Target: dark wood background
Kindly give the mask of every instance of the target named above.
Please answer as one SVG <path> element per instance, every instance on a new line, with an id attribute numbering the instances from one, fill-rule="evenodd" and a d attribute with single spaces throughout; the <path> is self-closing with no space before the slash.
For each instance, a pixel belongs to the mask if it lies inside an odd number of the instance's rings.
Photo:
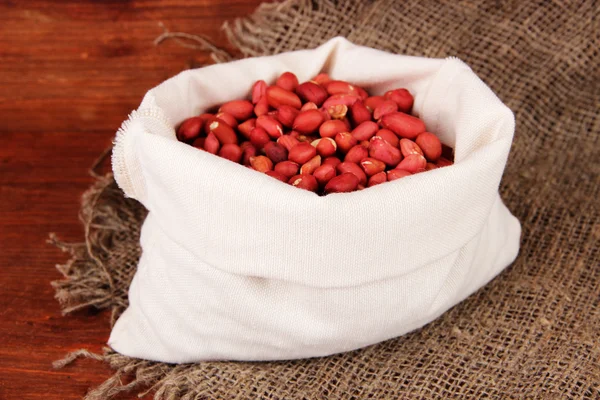
<path id="1" fill-rule="evenodd" d="M 49 282 L 61 278 L 54 265 L 66 261 L 67 255 L 45 243 L 50 231 L 67 241 L 81 241 L 83 231 L 77 217 L 81 193 L 93 182 L 87 171 L 96 157 L 109 145 L 116 130 L 131 110 L 137 107 L 145 91 L 185 68 L 211 63 L 208 55 L 167 42 L 155 47 L 152 41 L 163 32 L 160 22 L 169 30 L 200 34 L 211 37 L 217 45 L 228 47 L 220 27 L 224 21 L 249 14 L 258 6 L 260 0 L 74 1 L 0 0 L 0 354 L 0 399 L 78 399 L 109 376 L 110 370 L 101 363 L 83 359 L 62 370 L 52 370 L 51 362 L 80 347 L 99 352 L 109 336 L 107 313 L 96 315 L 89 311 L 63 317 Z"/>

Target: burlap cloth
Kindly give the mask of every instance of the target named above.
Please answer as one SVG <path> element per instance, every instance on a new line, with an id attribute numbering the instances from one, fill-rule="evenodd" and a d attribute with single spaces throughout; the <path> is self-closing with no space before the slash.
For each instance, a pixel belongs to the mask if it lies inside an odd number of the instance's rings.
<path id="1" fill-rule="evenodd" d="M 257 56 L 316 46 L 339 34 L 356 43 L 398 53 L 434 57 L 457 56 L 466 61 L 517 115 L 516 135 L 501 188 L 501 196 L 523 225 L 522 246 L 517 261 L 488 285 L 426 327 L 410 334 L 361 350 L 324 358 L 284 362 L 208 362 L 178 366 L 133 359 L 108 351 L 103 355 L 93 355 L 83 351 L 70 355 L 60 366 L 82 354 L 106 361 L 116 370 L 114 376 L 88 394 L 87 399 L 105 399 L 125 390 L 154 391 L 156 399 L 266 399 L 512 398 L 551 399 L 578 398 L 600 398 L 600 155 L 600 48 L 600 4 L 595 1 L 426 2 L 422 1 L 289 1 L 279 4 L 264 4 L 249 18 L 224 26 L 231 40 L 245 56 Z M 60 268 L 66 279 L 53 283 L 65 313 L 84 306 L 112 309 L 113 321 L 127 306 L 127 290 L 140 254 L 138 238 L 145 211 L 135 200 L 125 200 L 110 175 L 102 178 L 84 195 L 81 217 L 86 229 L 85 244 L 55 243 L 72 252 L 73 258 Z"/>

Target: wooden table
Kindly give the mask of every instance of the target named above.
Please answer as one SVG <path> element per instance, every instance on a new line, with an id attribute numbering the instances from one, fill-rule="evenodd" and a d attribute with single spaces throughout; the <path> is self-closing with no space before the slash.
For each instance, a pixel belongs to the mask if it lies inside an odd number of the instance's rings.
<path id="1" fill-rule="evenodd" d="M 88 311 L 69 316 L 62 316 L 49 282 L 61 277 L 53 265 L 66 261 L 67 255 L 46 243 L 49 231 L 68 241 L 81 241 L 83 232 L 78 217 L 80 195 L 93 181 L 86 171 L 98 155 L 109 145 L 116 130 L 132 109 L 136 108 L 147 90 L 183 69 L 211 62 L 208 55 L 167 42 L 155 47 L 153 40 L 164 31 L 159 22 L 170 30 L 201 34 L 211 37 L 217 45 L 226 46 L 226 37 L 219 29 L 224 21 L 249 14 L 258 6 L 260 0 L 72 1 L 26 1 L 2 0 L 0 4 L 0 362 L 0 399 L 78 399 L 109 376 L 110 370 L 100 362 L 81 360 L 62 370 L 52 370 L 51 362 L 80 347 L 99 352 L 109 336 L 108 315 Z"/>

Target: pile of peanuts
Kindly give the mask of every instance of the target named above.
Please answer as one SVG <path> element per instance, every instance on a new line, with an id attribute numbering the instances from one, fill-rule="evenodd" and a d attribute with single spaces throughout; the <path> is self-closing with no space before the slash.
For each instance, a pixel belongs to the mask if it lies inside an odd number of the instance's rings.
<path id="1" fill-rule="evenodd" d="M 371 96 L 362 88 L 344 81 L 332 80 L 325 72 L 300 85 L 294 73 L 284 72 L 271 87 L 263 79 L 254 83 L 251 90 L 251 100 L 234 100 L 221 105 L 215 113 L 207 113 L 184 120 L 177 130 L 177 137 L 180 141 L 266 174 L 285 183 L 323 195 L 358 190 L 418 173 L 453 164 L 452 149 L 442 144 L 434 134 L 427 131 L 423 121 L 412 115 L 413 97 L 408 90 L 400 88 L 386 92 L 383 96 Z"/>

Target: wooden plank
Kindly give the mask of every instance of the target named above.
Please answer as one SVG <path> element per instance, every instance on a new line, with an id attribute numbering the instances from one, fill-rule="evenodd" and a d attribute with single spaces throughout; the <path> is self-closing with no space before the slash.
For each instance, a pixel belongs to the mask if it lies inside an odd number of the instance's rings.
<path id="1" fill-rule="evenodd" d="M 106 366 L 92 360 L 82 360 L 62 370 L 52 370 L 51 363 L 69 351 L 84 347 L 99 352 L 109 336 L 108 315 L 85 311 L 64 318 L 61 314 L 49 281 L 61 278 L 53 265 L 66 261 L 67 255 L 47 244 L 48 232 L 54 231 L 65 241 L 81 241 L 82 229 L 78 219 L 80 195 L 94 180 L 86 173 L 93 161 L 110 143 L 115 131 L 131 110 L 137 107 L 145 91 L 184 69 L 209 62 L 207 54 L 181 47 L 170 41 L 156 48 L 152 42 L 162 31 L 159 21 L 170 29 L 200 34 L 213 38 L 218 45 L 227 45 L 220 27 L 224 21 L 248 14 L 259 4 L 259 0 L 199 1 L 178 0 L 114 1 L 70 1 L 62 2 L 33 0 L 28 2 L 0 1 L 0 245 L 0 399 L 80 399 L 89 388 L 102 382 L 111 373 Z"/>

